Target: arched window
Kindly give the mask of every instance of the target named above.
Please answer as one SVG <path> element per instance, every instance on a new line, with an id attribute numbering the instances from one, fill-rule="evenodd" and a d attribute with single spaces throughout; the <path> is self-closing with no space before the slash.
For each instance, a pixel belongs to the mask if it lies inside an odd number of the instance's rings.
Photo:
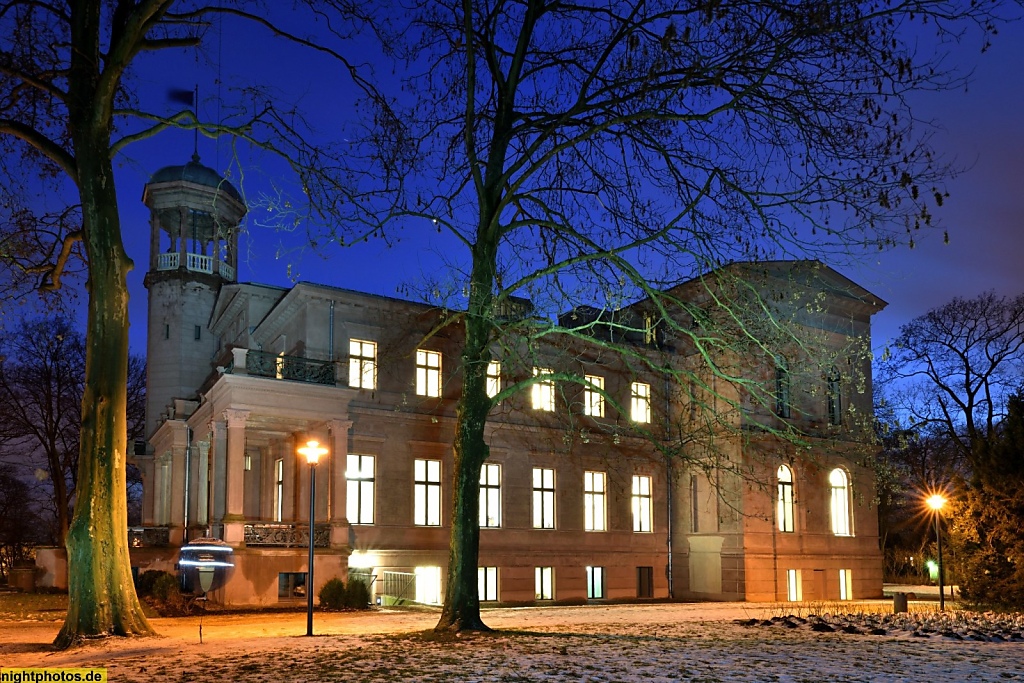
<path id="1" fill-rule="evenodd" d="M 777 470 L 778 488 L 777 509 L 778 529 L 782 532 L 794 532 L 794 499 L 793 476 L 791 468 L 786 465 L 781 465 Z"/>
<path id="2" fill-rule="evenodd" d="M 836 468 L 830 472 L 829 477 L 831 509 L 831 526 L 833 534 L 837 536 L 853 536 L 850 507 L 850 487 L 848 474 L 841 468 Z"/>
<path id="3" fill-rule="evenodd" d="M 790 376 L 787 359 L 781 355 L 776 357 L 775 380 L 775 411 L 778 416 L 782 418 L 788 418 L 791 416 L 790 397 Z"/>
<path id="4" fill-rule="evenodd" d="M 827 409 L 829 423 L 833 425 L 841 425 L 841 398 L 840 375 L 834 365 L 830 370 L 828 377 L 827 398 L 828 402 Z"/>

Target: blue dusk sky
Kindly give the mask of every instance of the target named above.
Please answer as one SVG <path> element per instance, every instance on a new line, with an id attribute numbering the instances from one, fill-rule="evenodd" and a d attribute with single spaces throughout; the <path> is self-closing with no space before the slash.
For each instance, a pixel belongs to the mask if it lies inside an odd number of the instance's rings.
<path id="1" fill-rule="evenodd" d="M 963 171 L 946 184 L 951 196 L 937 214 L 939 227 L 918 239 L 914 250 L 904 246 L 885 252 L 866 253 L 855 261 L 835 264 L 838 270 L 890 303 L 874 320 L 874 345 L 877 350 L 897 335 L 901 324 L 956 296 L 971 297 L 990 289 L 1007 296 L 1024 292 L 1024 250 L 1022 246 L 1024 176 L 1024 24 L 1017 22 L 1002 26 L 990 49 L 982 54 L 980 36 L 971 33 L 950 55 L 970 77 L 966 89 L 915 95 L 917 118 L 934 123 L 933 147 Z M 408 228 L 394 248 L 378 240 L 350 248 L 331 246 L 314 251 L 305 246 L 304 235 L 274 232 L 250 221 L 243 239 L 238 280 L 286 286 L 299 279 L 396 297 L 397 289 L 442 266 L 444 245 L 435 242 L 438 235 L 426 225 L 420 235 Z M 137 265 L 129 277 L 132 348 L 139 354 L 145 351 L 146 291 L 142 283 L 148 263 L 148 212 L 141 202 L 144 183 L 160 167 L 187 163 L 193 150 L 192 133 L 171 131 L 132 147 L 117 162 L 119 202 L 127 250 Z M 322 64 L 279 57 L 259 38 L 226 35 L 204 57 L 217 65 L 224 84 L 258 69 L 268 83 L 287 82 L 291 92 L 301 93 L 303 105 L 312 111 L 318 125 L 329 131 L 332 125 L 331 112 L 345 109 L 353 95 L 340 77 L 335 83 Z M 216 113 L 217 69 L 188 55 L 140 65 L 137 74 L 139 88 L 151 96 L 169 89 L 199 86 L 201 111 L 206 117 Z M 201 162 L 222 172 L 228 167 L 230 142 L 199 140 Z M 249 178 L 244 192 L 249 196 L 260 181 Z M 943 244 L 943 229 L 949 232 L 950 244 Z"/>

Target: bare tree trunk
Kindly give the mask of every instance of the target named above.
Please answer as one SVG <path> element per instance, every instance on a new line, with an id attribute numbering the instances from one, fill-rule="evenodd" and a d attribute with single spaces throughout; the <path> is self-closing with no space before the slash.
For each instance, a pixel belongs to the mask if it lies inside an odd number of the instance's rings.
<path id="1" fill-rule="evenodd" d="M 83 205 L 89 268 L 89 295 L 85 390 L 82 403 L 82 422 L 76 507 L 67 538 L 69 570 L 69 604 L 67 618 L 54 644 L 66 648 L 83 636 L 153 634 L 139 603 L 132 580 L 127 540 L 126 453 L 127 443 L 126 402 L 128 343 L 128 297 L 126 276 L 132 265 L 121 243 L 111 165 L 103 147 L 95 171 L 84 173 L 83 197 L 94 197 L 96 201 Z"/>
<path id="2" fill-rule="evenodd" d="M 474 250 L 474 267 L 470 289 L 470 299 L 465 322 L 466 340 L 461 360 L 464 382 L 456 413 L 456 432 L 453 447 L 454 454 L 452 526 L 444 607 L 435 631 L 489 630 L 480 617 L 478 581 L 479 530 L 479 485 L 481 469 L 490 454 L 484 438 L 485 428 L 492 401 L 487 394 L 486 370 L 490 357 L 489 344 L 491 339 L 495 244 L 484 238 Z"/>
<path id="3" fill-rule="evenodd" d="M 72 103 L 69 118 L 78 174 L 77 181 L 82 201 L 83 239 L 88 265 L 88 315 L 79 461 L 75 510 L 67 538 L 69 582 L 69 605 L 65 622 L 54 645 L 67 648 L 83 637 L 114 635 L 148 635 L 155 634 L 144 615 L 132 582 L 127 537 L 126 463 L 127 459 L 128 292 L 126 276 L 132 265 L 122 243 L 110 150 L 110 128 L 113 94 L 97 90 L 116 87 L 98 74 L 100 5 L 96 2 L 72 15 L 72 41 L 81 55 L 72 58 Z"/>

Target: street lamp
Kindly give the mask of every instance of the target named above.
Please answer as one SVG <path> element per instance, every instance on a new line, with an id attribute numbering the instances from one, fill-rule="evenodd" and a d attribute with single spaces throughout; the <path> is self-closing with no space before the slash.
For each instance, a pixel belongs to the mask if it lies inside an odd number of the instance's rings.
<path id="1" fill-rule="evenodd" d="M 315 516 L 315 473 L 320 457 L 328 453 L 328 449 L 322 447 L 317 440 L 309 440 L 306 445 L 297 449 L 298 453 L 306 458 L 310 468 L 310 496 L 308 572 L 306 584 L 307 602 L 307 636 L 313 636 L 313 589 L 314 567 L 314 538 Z"/>
<path id="2" fill-rule="evenodd" d="M 937 543 L 938 567 L 938 582 L 940 601 L 940 611 L 944 611 L 943 561 L 942 558 L 942 549 L 940 524 L 941 510 L 946 503 L 946 498 L 940 494 L 934 494 L 926 499 L 926 504 L 933 510 L 935 518 L 935 528 Z"/>

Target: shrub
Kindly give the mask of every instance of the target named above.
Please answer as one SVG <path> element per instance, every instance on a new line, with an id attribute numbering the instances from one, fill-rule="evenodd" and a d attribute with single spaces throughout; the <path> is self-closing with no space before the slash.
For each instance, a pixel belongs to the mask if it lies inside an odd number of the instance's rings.
<path id="1" fill-rule="evenodd" d="M 154 593 L 154 587 L 158 580 L 165 576 L 173 578 L 174 576 L 165 571 L 153 570 L 147 570 L 140 574 L 136 582 L 136 588 L 138 596 L 152 596 Z"/>
<path id="2" fill-rule="evenodd" d="M 150 594 L 157 599 L 166 602 L 174 601 L 181 594 L 177 577 L 167 572 L 160 572 L 160 576 L 156 577 L 155 581 L 153 582 Z"/>
<path id="3" fill-rule="evenodd" d="M 351 579 L 348 585 L 346 600 L 346 606 L 355 609 L 367 609 L 370 601 L 370 593 L 366 582 L 359 579 Z"/>
<path id="4" fill-rule="evenodd" d="M 338 610 L 347 606 L 348 592 L 344 583 L 340 578 L 332 578 L 324 584 L 320 590 L 318 595 L 321 608 L 327 609 Z"/>

